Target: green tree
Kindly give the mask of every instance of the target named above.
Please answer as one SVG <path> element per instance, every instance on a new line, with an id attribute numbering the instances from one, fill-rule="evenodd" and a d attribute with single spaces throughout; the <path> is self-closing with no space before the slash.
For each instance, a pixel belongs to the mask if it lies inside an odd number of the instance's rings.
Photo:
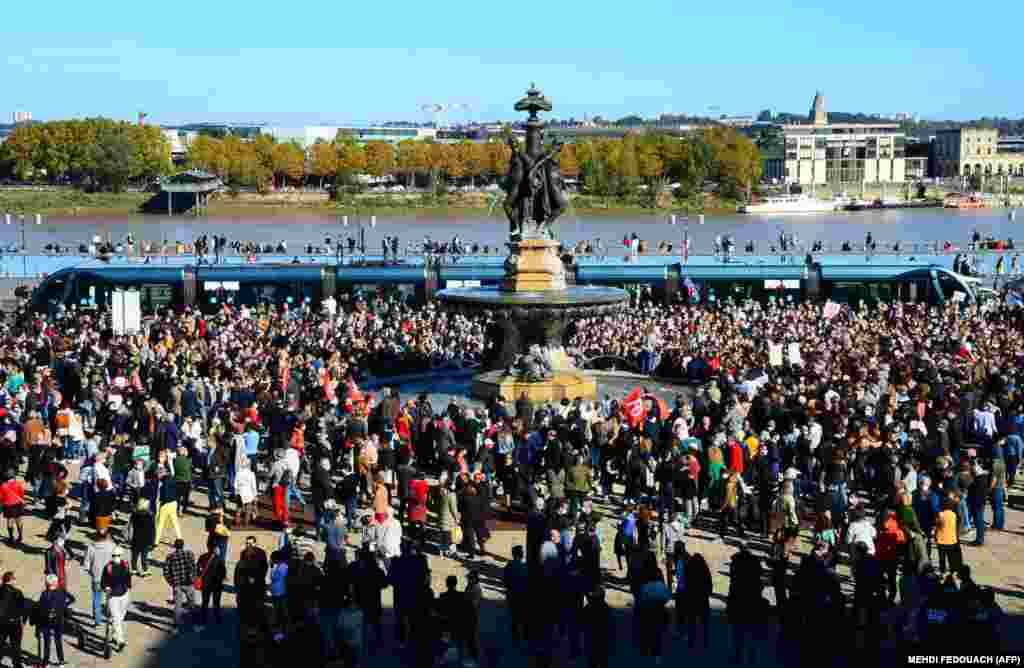
<path id="1" fill-rule="evenodd" d="M 127 184 L 141 172 L 141 167 L 133 144 L 127 131 L 123 128 L 108 127 L 101 130 L 91 152 L 91 175 L 95 186 L 100 189 L 121 192 Z"/>

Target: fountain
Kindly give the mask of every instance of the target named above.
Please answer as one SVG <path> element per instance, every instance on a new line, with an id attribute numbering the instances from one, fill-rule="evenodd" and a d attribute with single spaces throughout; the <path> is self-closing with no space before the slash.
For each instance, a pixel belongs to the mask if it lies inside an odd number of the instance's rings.
<path id="1" fill-rule="evenodd" d="M 534 402 L 571 398 L 596 399 L 596 381 L 573 364 L 563 349 L 563 336 L 569 321 L 613 312 L 625 306 L 628 294 L 616 288 L 568 286 L 553 224 L 566 208 L 568 201 L 559 171 L 560 144 L 555 143 L 545 151 L 543 128 L 538 112 L 551 111 L 552 105 L 532 83 L 527 95 L 515 104 L 515 110 L 528 112 L 525 150 L 520 151 L 518 142 L 510 138 L 508 142 L 512 152 L 508 173 L 501 188 L 506 192 L 504 208 L 510 224 L 509 255 L 504 263 L 505 274 L 502 284 L 496 287 L 441 290 L 438 296 L 444 308 L 452 312 L 490 315 L 499 323 L 504 334 L 496 367 L 473 378 L 472 395 L 481 400 L 499 396 L 513 401 L 524 395 Z"/>

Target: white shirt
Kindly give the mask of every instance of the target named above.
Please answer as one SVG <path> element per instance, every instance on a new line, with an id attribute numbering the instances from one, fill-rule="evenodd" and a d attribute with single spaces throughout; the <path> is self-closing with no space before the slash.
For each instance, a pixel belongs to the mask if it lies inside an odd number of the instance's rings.
<path id="1" fill-rule="evenodd" d="M 874 541 L 877 535 L 877 531 L 868 519 L 854 521 L 849 525 L 847 541 L 848 545 L 854 546 L 860 543 L 865 543 L 868 548 L 868 554 L 873 555 L 875 552 L 875 546 Z"/>
<path id="2" fill-rule="evenodd" d="M 300 461 L 298 451 L 293 448 L 287 448 L 284 457 L 285 467 L 291 472 L 294 479 L 298 480 L 300 469 Z"/>
<path id="3" fill-rule="evenodd" d="M 96 485 L 101 480 L 106 480 L 112 489 L 112 483 L 110 470 L 104 463 L 96 462 L 93 467 L 93 484 Z"/>

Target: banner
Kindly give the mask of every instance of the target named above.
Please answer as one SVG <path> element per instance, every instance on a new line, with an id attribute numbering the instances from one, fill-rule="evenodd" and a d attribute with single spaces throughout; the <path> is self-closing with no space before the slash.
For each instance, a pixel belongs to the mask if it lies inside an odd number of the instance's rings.
<path id="1" fill-rule="evenodd" d="M 639 425 L 644 421 L 646 411 L 644 403 L 642 391 L 640 387 L 636 387 L 627 397 L 622 404 L 622 410 L 631 428 L 635 429 Z"/>
<path id="2" fill-rule="evenodd" d="M 782 366 L 783 362 L 783 345 L 769 342 L 768 346 L 769 350 L 769 362 L 772 367 Z"/>

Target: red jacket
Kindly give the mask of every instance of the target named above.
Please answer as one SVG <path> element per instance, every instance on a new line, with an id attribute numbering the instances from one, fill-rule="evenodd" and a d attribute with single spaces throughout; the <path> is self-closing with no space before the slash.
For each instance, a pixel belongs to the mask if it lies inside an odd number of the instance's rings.
<path id="1" fill-rule="evenodd" d="M 906 537 L 904 532 L 899 526 L 896 518 L 890 518 L 885 524 L 880 532 L 876 541 L 876 555 L 880 561 L 893 561 L 899 558 L 906 543 Z"/>
<path id="2" fill-rule="evenodd" d="M 16 479 L 11 479 L 0 486 L 0 503 L 5 507 L 17 505 L 25 503 L 25 490 L 23 484 Z"/>
<path id="3" fill-rule="evenodd" d="M 730 471 L 735 471 L 741 474 L 744 472 L 744 459 L 742 447 L 734 441 L 729 444 L 728 459 L 728 467 Z"/>

